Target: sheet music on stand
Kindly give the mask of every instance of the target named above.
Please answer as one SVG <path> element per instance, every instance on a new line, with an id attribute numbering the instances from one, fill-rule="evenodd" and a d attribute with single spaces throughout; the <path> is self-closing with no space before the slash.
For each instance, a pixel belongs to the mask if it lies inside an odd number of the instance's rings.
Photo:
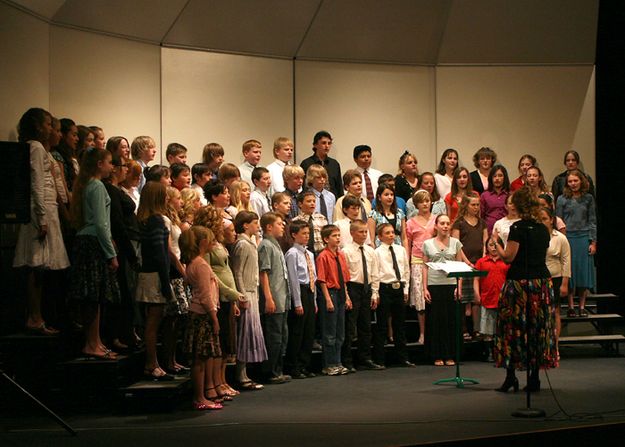
<path id="1" fill-rule="evenodd" d="M 465 263 L 461 261 L 449 261 L 445 262 L 429 262 L 425 264 L 434 270 L 443 271 L 448 274 L 451 273 L 470 272 L 474 271 L 470 266 Z"/>

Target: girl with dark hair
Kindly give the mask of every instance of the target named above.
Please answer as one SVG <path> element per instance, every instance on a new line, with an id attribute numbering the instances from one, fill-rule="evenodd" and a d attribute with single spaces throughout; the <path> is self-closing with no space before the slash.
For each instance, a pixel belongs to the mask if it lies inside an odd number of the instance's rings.
<path id="1" fill-rule="evenodd" d="M 380 245 L 380 241 L 377 237 L 377 226 L 384 223 L 388 223 L 393 226 L 395 233 L 395 239 L 394 243 L 401 245 L 408 251 L 408 244 L 406 234 L 406 220 L 404 212 L 397 207 L 394 191 L 388 184 L 383 183 L 378 186 L 376 193 L 375 208 L 370 213 L 368 219 L 368 227 L 372 243 L 374 248 Z"/>
<path id="2" fill-rule="evenodd" d="M 61 270 L 69 267 L 69 261 L 63 242 L 57 206 L 57 194 L 52 173 L 52 165 L 55 161 L 43 146 L 48 143 L 52 129 L 52 117 L 47 111 L 37 108 L 31 108 L 23 115 L 18 126 L 18 138 L 20 142 L 28 144 L 30 153 L 31 209 L 31 222 L 20 226 L 13 263 L 13 267 L 26 269 L 28 275 L 27 286 L 27 312 L 26 329 L 36 334 L 47 335 L 58 334 L 57 330 L 47 326 L 41 312 L 43 270 Z"/>
<path id="3" fill-rule="evenodd" d="M 78 132 L 77 155 L 78 162 L 81 162 L 83 154 L 88 148 L 95 147 L 95 132 L 88 127 L 83 125 L 77 125 Z"/>
<path id="4" fill-rule="evenodd" d="M 126 160 L 131 160 L 130 150 L 130 146 L 128 141 L 125 137 L 121 136 L 115 136 L 108 139 L 106 143 L 106 149 L 110 152 L 115 156 L 120 157 Z"/>
<path id="5" fill-rule="evenodd" d="M 578 170 L 584 174 L 589 184 L 589 188 L 588 192 L 595 198 L 595 187 L 591 177 L 580 168 L 581 160 L 578 152 L 574 150 L 568 150 L 564 156 L 564 163 L 566 170 L 554 178 L 552 185 L 552 193 L 556 201 L 563 192 L 566 185 L 566 178 L 569 172 L 574 170 Z"/>
<path id="6" fill-rule="evenodd" d="M 108 178 L 113 169 L 110 152 L 90 147 L 83 156 L 80 172 L 74 184 L 71 206 L 72 220 L 74 227 L 77 231 L 73 251 L 73 264 L 70 273 L 70 283 L 69 298 L 80 302 L 83 318 L 83 324 L 85 331 L 85 342 L 82 353 L 88 356 L 107 360 L 116 358 L 116 354 L 105 346 L 100 337 L 100 324 L 101 306 L 109 302 L 118 303 L 120 298 L 119 289 L 115 273 L 119 266 L 111 232 L 110 214 L 111 210 L 111 200 L 101 179 Z"/>
<path id="7" fill-rule="evenodd" d="M 150 181 L 163 183 L 162 184 L 167 187 L 171 186 L 171 172 L 170 167 L 163 165 L 157 164 L 151 166 L 143 171 L 144 173 L 146 182 Z"/>
<path id="8" fill-rule="evenodd" d="M 488 189 L 481 194 L 481 216 L 486 223 L 489 234 L 492 232 L 495 222 L 506 215 L 506 202 L 507 198 L 510 193 L 510 184 L 508 174 L 506 168 L 501 165 L 496 165 L 491 170 L 488 176 Z"/>
<path id="9" fill-rule="evenodd" d="M 62 166 L 66 183 L 69 191 L 72 191 L 74 180 L 78 173 L 79 167 L 78 162 L 76 157 L 78 140 L 78 132 L 76 124 L 69 117 L 60 119 L 62 137 L 58 145 L 53 150 L 51 154 Z"/>
<path id="10" fill-rule="evenodd" d="M 104 180 L 104 184 L 111 201 L 110 213 L 111 227 L 111 234 L 117 250 L 119 266 L 116 275 L 120 290 L 120 303 L 111 307 L 111 316 L 107 321 L 110 331 L 113 349 L 120 350 L 127 350 L 136 340 L 133 327 L 134 295 L 136 280 L 136 272 L 139 268 L 138 251 L 139 231 L 135 213 L 136 206 L 133 200 L 121 190 L 120 185 L 126 178 L 128 171 L 127 160 L 118 155 L 113 155 L 112 159 L 113 169 L 109 178 Z"/>
<path id="11" fill-rule="evenodd" d="M 458 214 L 460 204 L 464 196 L 471 195 L 479 195 L 478 193 L 473 191 L 473 189 L 468 169 L 463 167 L 455 171 L 450 192 L 444 198 L 447 208 L 447 214 L 453 224 Z"/>
<path id="12" fill-rule="evenodd" d="M 448 147 L 443 153 L 435 173 L 436 184 L 439 196 L 445 198 L 451 190 L 453 178 L 459 165 L 459 157 L 458 152 L 454 149 Z"/>

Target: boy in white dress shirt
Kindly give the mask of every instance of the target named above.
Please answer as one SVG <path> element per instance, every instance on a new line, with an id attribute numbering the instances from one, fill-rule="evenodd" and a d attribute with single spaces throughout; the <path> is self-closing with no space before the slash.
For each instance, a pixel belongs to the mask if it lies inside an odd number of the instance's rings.
<path id="1" fill-rule="evenodd" d="M 262 155 L 262 144 L 256 140 L 252 139 L 244 142 L 242 146 L 242 153 L 244 158 L 244 162 L 238 166 L 241 179 L 252 185 L 252 171 L 259 165 Z"/>
<path id="2" fill-rule="evenodd" d="M 337 220 L 333 223 L 341 230 L 341 248 L 343 248 L 347 245 L 352 242 L 351 227 L 352 222 L 356 220 L 361 220 L 361 203 L 360 198 L 347 193 L 342 199 L 342 208 L 345 218 Z M 369 235 L 367 235 L 366 244 L 371 245 Z"/>
<path id="3" fill-rule="evenodd" d="M 357 170 L 362 173 L 362 197 L 367 199 L 371 202 L 374 200 L 379 178 L 382 174 L 382 172 L 371 167 L 372 161 L 372 150 L 370 146 L 366 145 L 357 145 L 353 151 L 353 158 L 357 166 Z"/>
<path id="4" fill-rule="evenodd" d="M 346 311 L 345 334 L 341 357 L 344 366 L 352 372 L 357 370 L 353 367 L 357 365 L 363 369 L 380 370 L 385 368 L 371 360 L 371 311 L 376 309 L 378 301 L 379 275 L 378 261 L 374 249 L 366 243 L 369 234 L 367 224 L 362 220 L 356 219 L 350 223 L 351 242 L 343 246 L 343 252 L 346 258 L 351 280 L 347 284 L 348 292 L 352 302 L 352 309 Z M 352 344 L 357 335 L 357 350 L 355 359 L 352 358 Z"/>
<path id="5" fill-rule="evenodd" d="M 279 137 L 274 141 L 273 152 L 275 160 L 270 164 L 267 167 L 271 175 L 272 182 L 271 193 L 282 192 L 284 191 L 285 187 L 282 173 L 285 167 L 290 164 L 293 156 L 294 148 L 292 140 L 286 137 Z"/>
<path id="6" fill-rule="evenodd" d="M 261 217 L 268 212 L 272 211 L 271 204 L 271 199 L 269 193 L 271 185 L 271 177 L 268 169 L 261 167 L 256 167 L 252 172 L 252 181 L 255 188 L 250 197 L 250 204 L 253 210 Z"/>
<path id="7" fill-rule="evenodd" d="M 410 268 L 406 252 L 403 246 L 394 243 L 395 235 L 393 225 L 385 223 L 377 227 L 376 232 L 381 244 L 375 250 L 379 268 L 379 302 L 376 309 L 377 321 L 373 339 L 373 357 L 375 362 L 381 365 L 385 365 L 385 358 L 384 345 L 387 334 L 388 317 L 392 316 L 392 324 L 396 354 L 401 366 L 414 367 L 415 365 L 409 361 L 406 346 L 405 323 L 405 310 L 408 300 Z"/>

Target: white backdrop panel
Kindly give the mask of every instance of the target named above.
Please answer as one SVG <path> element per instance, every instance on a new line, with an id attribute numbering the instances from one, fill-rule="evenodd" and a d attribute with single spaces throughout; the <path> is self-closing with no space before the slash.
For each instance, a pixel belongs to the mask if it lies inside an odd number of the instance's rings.
<path id="1" fill-rule="evenodd" d="M 296 100 L 295 110 L 297 135 L 296 146 L 298 162 L 311 155 L 312 140 L 315 133 L 320 130 L 327 130 L 333 136 L 334 144 L 331 156 L 339 161 L 343 171 L 355 166 L 352 156 L 354 146 L 365 143 L 373 148 L 373 166 L 384 172 L 397 174 L 399 156 L 407 149 L 417 155 L 419 168 L 422 172 L 433 167 L 435 155 L 434 68 L 418 67 L 297 61 L 295 78 Z"/>
<path id="2" fill-rule="evenodd" d="M 226 151 L 225 160 L 238 164 L 242 163 L 241 147 L 243 142 L 249 139 L 257 139 L 264 145 L 262 162 L 264 166 L 273 161 L 272 151 L 273 141 L 280 136 L 293 137 L 292 97 L 292 62 L 287 60 L 220 54 L 163 48 L 162 53 L 163 151 L 169 142 L 179 142 L 189 149 L 188 159 L 190 165 L 200 161 L 203 146 L 210 142 L 220 143 Z"/>

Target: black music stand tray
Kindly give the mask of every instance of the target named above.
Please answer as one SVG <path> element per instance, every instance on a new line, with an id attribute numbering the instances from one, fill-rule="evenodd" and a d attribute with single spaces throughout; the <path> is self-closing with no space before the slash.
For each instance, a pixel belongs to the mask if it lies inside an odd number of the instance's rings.
<path id="1" fill-rule="evenodd" d="M 456 375 L 452 378 L 438 380 L 434 382 L 434 385 L 439 385 L 449 383 L 455 383 L 457 388 L 464 388 L 464 383 L 479 384 L 479 381 L 475 379 L 463 377 L 460 374 L 460 366 L 462 342 L 461 308 L 463 304 L 461 300 L 456 300 L 455 312 L 456 314 L 456 356 L 455 360 L 456 368 Z M 473 270 L 472 271 L 452 272 L 448 273 L 446 276 L 456 278 L 457 289 L 459 290 L 459 282 L 460 278 L 468 278 L 483 277 L 487 275 L 487 271 Z"/>

